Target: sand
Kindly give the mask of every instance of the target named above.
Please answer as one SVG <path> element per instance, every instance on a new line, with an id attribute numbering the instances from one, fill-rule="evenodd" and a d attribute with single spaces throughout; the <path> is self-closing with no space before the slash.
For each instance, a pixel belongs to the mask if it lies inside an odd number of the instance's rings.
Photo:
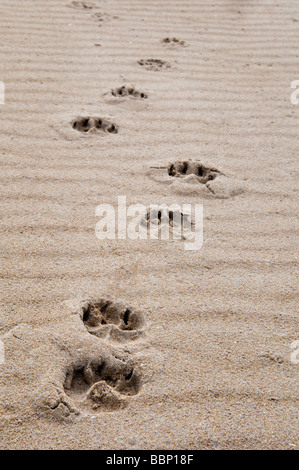
<path id="1" fill-rule="evenodd" d="M 0 80 L 5 83 L 5 104 L 0 106 L 1 130 L 1 276 L 0 336 L 5 348 L 5 363 L 0 365 L 0 449 L 295 449 L 298 444 L 298 364 L 291 346 L 298 338 L 296 310 L 296 218 L 298 131 L 299 105 L 291 104 L 291 83 L 298 78 L 299 10 L 298 0 L 154 0 L 97 0 L 81 2 L 66 0 L 1 0 Z M 204 205 L 204 244 L 199 251 L 185 251 L 183 240 L 100 240 L 95 236 L 96 206 L 105 203 L 116 205 L 118 196 L 126 196 L 128 204 L 175 203 Z M 220 171 L 216 178 L 203 183 L 193 174 L 168 175 L 167 167 L 178 162 L 200 162 L 209 171 Z"/>

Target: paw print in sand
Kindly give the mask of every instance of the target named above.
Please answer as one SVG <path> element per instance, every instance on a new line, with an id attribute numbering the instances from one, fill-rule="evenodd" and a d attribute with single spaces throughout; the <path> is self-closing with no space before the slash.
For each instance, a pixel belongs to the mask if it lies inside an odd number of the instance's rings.
<path id="1" fill-rule="evenodd" d="M 168 175 L 172 177 L 185 177 L 189 175 L 195 175 L 199 183 L 205 184 L 209 181 L 214 180 L 217 176 L 221 174 L 219 170 L 214 167 L 205 165 L 201 162 L 187 161 L 179 161 L 170 164 L 168 168 Z"/>
<path id="2" fill-rule="evenodd" d="M 129 402 L 129 397 L 137 395 L 141 388 L 141 372 L 130 357 L 130 352 L 121 350 L 114 350 L 105 343 L 92 336 L 86 335 L 81 331 L 76 334 L 72 333 L 67 340 L 65 336 L 62 344 L 59 339 L 59 335 L 55 335 L 54 343 L 55 349 L 52 359 L 56 356 L 55 365 L 48 368 L 44 375 L 39 381 L 39 386 L 35 394 L 34 404 L 38 414 L 56 420 L 63 420 L 84 413 L 88 413 L 93 410 L 106 411 L 113 411 L 125 407 Z"/>
<path id="3" fill-rule="evenodd" d="M 106 338 L 121 342 L 130 341 L 138 339 L 144 332 L 142 328 L 144 324 L 144 319 L 143 314 L 124 304 L 105 299 L 98 299 L 94 300 L 88 300 L 83 304 L 79 313 L 84 324 L 89 333 L 100 338 Z"/>
<path id="4" fill-rule="evenodd" d="M 85 364 L 75 364 L 69 369 L 65 378 L 64 387 L 64 393 L 68 400 L 80 406 L 94 409 L 113 410 L 125 407 L 128 402 L 127 396 L 136 395 L 139 391 L 141 384 L 141 376 L 136 370 L 132 361 L 125 357 L 119 358 L 111 353 L 94 361 L 89 361 Z"/>
<path id="5" fill-rule="evenodd" d="M 95 132 L 99 132 L 117 134 L 118 132 L 118 126 L 104 118 L 88 116 L 78 117 L 74 119 L 71 123 L 72 128 L 77 131 L 84 133 Z"/>
<path id="6" fill-rule="evenodd" d="M 152 71 L 159 71 L 163 69 L 167 69 L 171 67 L 170 63 L 167 62 L 159 59 L 142 59 L 138 61 L 139 64 L 147 70 Z"/>
<path id="7" fill-rule="evenodd" d="M 121 86 L 121 87 L 113 89 L 111 93 L 114 97 L 123 98 L 125 97 L 139 99 L 146 99 L 149 97 L 146 93 L 138 91 L 132 86 Z"/>
<path id="8" fill-rule="evenodd" d="M 93 2 L 77 1 L 72 1 L 71 6 L 74 8 L 89 10 L 90 10 L 96 7 L 96 6 Z"/>
<path id="9" fill-rule="evenodd" d="M 173 38 L 167 37 L 161 40 L 162 44 L 164 44 L 173 46 L 180 45 L 178 46 L 183 46 L 185 45 L 185 41 L 179 39 L 174 37 Z"/>

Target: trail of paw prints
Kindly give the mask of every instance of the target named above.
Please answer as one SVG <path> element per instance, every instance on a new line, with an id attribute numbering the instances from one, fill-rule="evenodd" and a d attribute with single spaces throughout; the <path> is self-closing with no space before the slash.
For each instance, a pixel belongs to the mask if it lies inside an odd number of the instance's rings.
<path id="1" fill-rule="evenodd" d="M 165 69 L 167 69 L 171 67 L 170 63 L 167 62 L 159 59 L 140 59 L 138 62 L 139 65 L 143 67 L 147 70 L 152 71 L 159 71 Z"/>
<path id="2" fill-rule="evenodd" d="M 139 99 L 143 100 L 148 98 L 148 96 L 145 92 L 136 90 L 133 86 L 124 86 L 126 85 L 119 87 L 111 90 L 111 95 L 118 98 L 128 98 Z"/>
<path id="3" fill-rule="evenodd" d="M 184 40 L 177 39 L 176 37 L 170 38 L 171 37 L 167 37 L 161 40 L 162 44 L 172 46 L 185 46 L 186 44 Z"/>
<path id="4" fill-rule="evenodd" d="M 82 133 L 97 132 L 117 134 L 119 129 L 117 125 L 110 121 L 100 117 L 85 116 L 81 116 L 74 119 L 71 123 L 72 128 L 77 131 Z"/>
<path id="5" fill-rule="evenodd" d="M 122 303 L 104 299 L 97 299 L 95 300 L 89 300 L 84 303 L 80 309 L 79 314 L 88 332 L 93 335 L 99 338 L 110 339 L 119 342 L 133 341 L 141 337 L 144 333 L 144 317 L 142 313 Z"/>

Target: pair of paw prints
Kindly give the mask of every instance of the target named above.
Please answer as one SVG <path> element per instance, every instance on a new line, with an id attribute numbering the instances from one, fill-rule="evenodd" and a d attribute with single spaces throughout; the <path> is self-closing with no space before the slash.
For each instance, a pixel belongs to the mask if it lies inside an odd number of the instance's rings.
<path id="1" fill-rule="evenodd" d="M 139 65 L 150 71 L 159 71 L 163 69 L 167 69 L 171 68 L 171 64 L 168 62 L 160 59 L 156 59 L 150 58 L 148 59 L 140 59 L 138 62 Z M 183 46 L 185 45 L 185 41 L 174 38 L 167 37 L 161 40 L 162 44 L 166 45 L 175 46 Z"/>
<path id="2" fill-rule="evenodd" d="M 92 2 L 78 1 L 74 1 L 69 5 L 73 8 L 85 10 L 85 11 L 90 12 L 90 11 L 98 8 L 96 4 Z M 92 18 L 98 22 L 99 26 L 102 26 L 102 22 L 103 23 L 110 20 L 111 18 L 112 17 L 108 14 L 99 12 L 96 12 L 92 14 Z M 118 18 L 118 16 L 113 16 L 114 20 Z"/>
<path id="3" fill-rule="evenodd" d="M 71 123 L 72 128 L 77 131 L 84 133 L 87 133 L 91 131 L 95 132 L 97 131 L 106 133 L 110 133 L 117 134 L 118 132 L 118 126 L 115 124 L 103 118 L 88 116 L 83 117 L 78 117 L 74 119 Z"/>
<path id="4" fill-rule="evenodd" d="M 44 377 L 39 378 L 40 387 L 35 394 L 35 405 L 39 413 L 44 416 L 59 420 L 82 414 L 86 415 L 98 411 L 115 411 L 128 405 L 131 399 L 140 392 L 142 385 L 142 378 L 141 365 L 133 360 L 131 352 L 124 344 L 141 338 L 145 321 L 143 314 L 124 304 L 106 299 L 99 298 L 65 303 L 71 311 L 70 324 L 58 326 L 53 337 L 50 341 L 52 354 L 49 358 L 49 366 L 45 365 Z M 68 334 L 64 333 L 68 327 Z M 44 340 L 41 345 L 44 349 Z"/>
<path id="5" fill-rule="evenodd" d="M 120 349 L 116 352 L 109 348 L 109 353 L 99 358 L 85 357 L 85 363 L 74 364 L 66 372 L 64 384 L 64 394 L 77 404 L 76 408 L 111 410 L 122 408 L 128 404 L 128 397 L 139 393 L 141 386 L 141 374 L 130 357 L 128 352 Z M 100 298 L 84 301 L 77 312 L 88 333 L 94 337 L 117 344 L 133 341 L 141 337 L 144 333 L 143 328 L 145 321 L 142 313 L 122 303 Z M 102 341 L 98 344 L 106 344 L 107 341 Z"/>
<path id="6" fill-rule="evenodd" d="M 171 67 L 170 63 L 167 62 L 159 59 L 142 59 L 138 61 L 139 65 L 143 67 L 147 70 L 152 71 L 159 71 L 163 69 L 167 69 Z"/>
<path id="7" fill-rule="evenodd" d="M 111 94 L 115 97 L 122 98 L 127 97 L 137 99 L 147 99 L 148 95 L 145 93 L 137 90 L 132 86 L 122 86 L 118 88 L 116 88 L 111 90 Z"/>

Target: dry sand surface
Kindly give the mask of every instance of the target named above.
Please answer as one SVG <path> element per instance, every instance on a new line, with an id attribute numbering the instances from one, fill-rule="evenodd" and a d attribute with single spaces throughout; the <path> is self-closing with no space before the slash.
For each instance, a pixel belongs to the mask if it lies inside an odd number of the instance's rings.
<path id="1" fill-rule="evenodd" d="M 0 365 L 0 447 L 6 449 L 292 449 L 298 445 L 298 402 L 296 353 L 291 356 L 291 344 L 298 339 L 296 312 L 296 214 L 299 105 L 291 104 L 291 83 L 299 77 L 299 0 L 94 0 L 85 2 L 66 0 L 0 0 L 0 79 L 6 85 L 5 104 L 0 106 L 1 126 L 1 299 L 0 337 L 5 347 L 5 363 Z M 99 240 L 95 235 L 95 208 L 102 203 L 116 204 L 118 195 L 127 196 L 127 203 L 204 204 L 204 246 L 198 251 L 185 251 L 183 240 Z M 196 177 L 177 161 L 205 163 L 192 167 L 216 179 Z"/>

